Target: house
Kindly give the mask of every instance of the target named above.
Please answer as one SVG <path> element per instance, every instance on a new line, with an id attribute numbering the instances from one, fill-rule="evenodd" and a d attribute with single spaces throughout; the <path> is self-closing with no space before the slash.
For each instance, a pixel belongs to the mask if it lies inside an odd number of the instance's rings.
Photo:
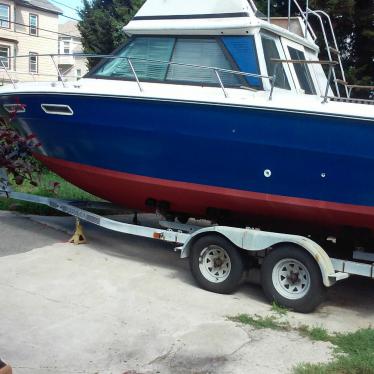
<path id="1" fill-rule="evenodd" d="M 78 79 L 87 73 L 87 59 L 77 56 L 72 56 L 72 54 L 76 54 L 83 53 L 83 49 L 81 41 L 81 36 L 77 26 L 77 21 L 69 21 L 58 26 L 59 34 L 59 52 L 61 55 L 66 54 L 66 56 L 59 56 L 58 61 L 58 66 L 62 75 L 64 76 L 64 80 L 74 80 Z"/>
<path id="2" fill-rule="evenodd" d="M 0 0 L 0 83 L 10 81 L 8 74 L 16 81 L 36 81 L 55 80 L 57 76 L 57 71 L 54 62 L 50 57 L 41 55 L 48 54 L 58 53 L 58 18 L 62 11 L 47 0 Z"/>

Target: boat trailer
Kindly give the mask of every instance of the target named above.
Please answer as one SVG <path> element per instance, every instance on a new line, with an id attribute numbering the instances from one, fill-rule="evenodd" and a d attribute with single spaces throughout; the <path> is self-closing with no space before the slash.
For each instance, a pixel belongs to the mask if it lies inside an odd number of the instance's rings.
<path id="1" fill-rule="evenodd" d="M 322 247 L 307 237 L 280 233 L 268 232 L 252 228 L 242 228 L 214 225 L 181 224 L 177 222 L 159 221 L 159 227 L 143 226 L 136 221 L 136 212 L 133 223 L 127 223 L 112 219 L 92 212 L 87 209 L 106 207 L 109 203 L 72 201 L 17 192 L 11 188 L 6 172 L 0 168 L 0 197 L 41 204 L 76 218 L 76 229 L 71 241 L 76 244 L 85 243 L 85 238 L 80 221 L 84 221 L 116 232 L 173 243 L 176 250 L 181 251 L 181 258 L 189 258 L 191 271 L 199 286 L 209 291 L 226 294 L 234 292 L 245 278 L 245 274 L 253 268 L 259 268 L 261 272 L 261 284 L 268 299 L 297 312 L 311 312 L 323 301 L 326 288 L 352 275 L 358 275 L 374 279 L 374 254 L 355 251 L 353 257 L 361 262 L 331 258 Z"/>

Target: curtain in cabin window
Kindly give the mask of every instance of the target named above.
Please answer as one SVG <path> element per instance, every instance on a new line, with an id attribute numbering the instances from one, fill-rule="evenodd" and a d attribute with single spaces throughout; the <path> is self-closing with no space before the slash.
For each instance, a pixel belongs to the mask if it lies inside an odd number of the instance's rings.
<path id="1" fill-rule="evenodd" d="M 137 37 L 130 42 L 117 56 L 130 58 L 130 60 L 139 79 L 161 81 L 165 79 L 168 65 L 161 62 L 169 62 L 171 57 L 172 52 L 175 41 L 175 38 L 163 37 Z M 127 59 L 123 58 L 124 59 L 116 59 L 109 62 L 96 72 L 97 76 L 115 77 L 129 79 L 134 79 L 134 75 L 130 67 Z M 161 61 L 159 62 L 151 62 L 146 60 Z"/>
<path id="2" fill-rule="evenodd" d="M 176 43 L 172 57 L 172 62 L 212 67 L 216 67 L 222 69 L 233 70 L 230 62 L 224 53 L 221 47 L 218 43 L 217 39 L 185 38 L 178 38 Z M 191 82 L 205 84 L 212 84 L 216 85 L 219 83 L 216 73 L 211 69 L 205 69 L 197 67 L 191 67 L 175 65 L 169 67 L 166 80 L 176 82 Z M 236 75 L 229 73 L 218 72 L 224 85 L 232 86 L 239 85 L 240 81 Z"/>
<path id="3" fill-rule="evenodd" d="M 116 55 L 127 58 L 115 59 L 111 59 L 93 73 L 94 76 L 134 80 L 134 75 L 127 59 L 128 56 L 140 81 L 165 81 L 179 83 L 187 83 L 213 85 L 218 86 L 219 82 L 216 74 L 213 69 L 176 65 L 169 65 L 162 62 L 173 62 L 231 70 L 235 70 L 227 55 L 225 53 L 217 38 L 197 38 L 175 37 L 140 37 L 136 37 Z M 220 78 L 225 86 L 234 86 L 247 85 L 244 78 L 234 74 L 225 72 L 219 72 Z"/>

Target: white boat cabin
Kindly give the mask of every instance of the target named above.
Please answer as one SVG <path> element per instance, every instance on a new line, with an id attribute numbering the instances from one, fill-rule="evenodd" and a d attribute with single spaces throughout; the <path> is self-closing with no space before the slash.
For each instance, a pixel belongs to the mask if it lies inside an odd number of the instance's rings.
<path id="1" fill-rule="evenodd" d="M 315 44 L 311 27 L 301 18 L 267 18 L 258 12 L 254 2 L 250 0 L 190 0 L 186 2 L 178 0 L 148 0 L 124 29 L 125 33 L 130 36 L 128 42 L 113 54 L 121 59 L 106 60 L 90 73 L 88 78 L 97 78 L 119 80 L 136 80 L 146 82 L 193 86 L 218 87 L 225 89 L 246 89 L 256 91 L 270 91 L 274 84 L 274 90 L 290 91 L 299 94 L 322 96 L 326 93 L 327 81 L 326 74 L 321 64 L 297 63 L 297 60 L 318 61 L 319 47 Z M 274 59 L 292 61 L 296 62 L 275 62 Z M 248 73 L 248 75 L 234 73 L 234 71 Z M 276 79 L 272 81 L 275 71 Z"/>

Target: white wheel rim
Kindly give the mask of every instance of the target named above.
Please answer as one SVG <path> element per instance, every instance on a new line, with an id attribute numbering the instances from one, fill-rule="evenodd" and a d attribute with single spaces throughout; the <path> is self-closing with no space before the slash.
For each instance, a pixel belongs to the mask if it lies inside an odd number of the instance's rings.
<path id="1" fill-rule="evenodd" d="M 310 275 L 308 270 L 304 264 L 299 261 L 295 259 L 288 258 L 280 261 L 274 266 L 272 274 L 272 281 L 275 288 L 278 293 L 285 298 L 295 300 L 303 298 L 308 292 L 310 288 Z"/>
<path id="2" fill-rule="evenodd" d="M 210 245 L 202 250 L 199 257 L 199 267 L 200 271 L 204 278 L 213 283 L 220 283 L 224 281 L 229 277 L 231 270 L 231 260 L 228 254 L 225 249 L 216 245 Z"/>

